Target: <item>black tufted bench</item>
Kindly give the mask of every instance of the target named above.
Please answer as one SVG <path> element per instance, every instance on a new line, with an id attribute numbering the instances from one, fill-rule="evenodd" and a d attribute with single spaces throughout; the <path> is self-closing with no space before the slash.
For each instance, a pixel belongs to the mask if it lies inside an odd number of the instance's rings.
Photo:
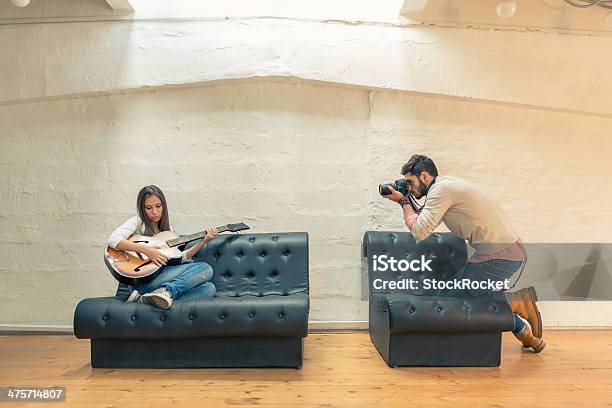
<path id="1" fill-rule="evenodd" d="M 424 288 L 424 279 L 450 280 L 456 277 L 457 272 L 467 261 L 467 249 L 464 241 L 451 233 L 435 233 L 425 240 L 417 242 L 409 232 L 389 232 L 371 231 L 365 233 L 363 241 L 363 255 L 367 263 L 369 286 L 369 332 L 372 341 L 387 364 L 392 367 L 401 366 L 499 366 L 501 353 L 501 332 L 513 330 L 514 324 L 511 310 L 508 302 L 479 298 L 460 298 L 440 296 L 438 290 Z M 432 271 L 416 271 L 408 270 L 404 272 L 380 271 L 383 267 L 377 264 L 378 271 L 374 271 L 374 255 L 386 255 L 398 259 L 419 259 L 424 254 Z M 418 283 L 415 289 L 374 289 L 374 281 L 379 288 L 381 280 L 398 281 L 411 278 Z"/>
<path id="2" fill-rule="evenodd" d="M 308 235 L 304 233 L 269 233 L 271 234 L 220 235 L 196 254 L 195 260 L 208 262 L 215 271 L 212 280 L 218 290 L 215 298 L 176 300 L 170 309 L 162 310 L 147 304 L 125 302 L 130 290 L 127 286 L 120 284 L 116 296 L 84 299 L 77 306 L 74 317 L 74 330 L 76 337 L 91 339 L 91 363 L 93 367 L 134 368 L 150 367 L 163 368 L 206 367 L 302 367 L 303 338 L 307 336 L 309 305 L 308 256 Z"/>

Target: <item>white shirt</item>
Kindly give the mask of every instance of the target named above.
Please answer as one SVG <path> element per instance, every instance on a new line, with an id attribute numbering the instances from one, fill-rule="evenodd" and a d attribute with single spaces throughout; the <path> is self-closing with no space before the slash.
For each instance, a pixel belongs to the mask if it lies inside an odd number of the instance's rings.
<path id="1" fill-rule="evenodd" d="M 127 220 L 116 229 L 112 232 L 107 241 L 107 245 L 115 249 L 118 244 L 123 240 L 128 238 L 133 235 L 145 235 L 145 227 L 143 222 L 139 216 L 135 215 Z M 186 251 L 182 251 L 182 257 L 181 262 L 185 262 L 189 261 L 186 256 Z M 170 230 L 174 232 L 171 226 Z"/>

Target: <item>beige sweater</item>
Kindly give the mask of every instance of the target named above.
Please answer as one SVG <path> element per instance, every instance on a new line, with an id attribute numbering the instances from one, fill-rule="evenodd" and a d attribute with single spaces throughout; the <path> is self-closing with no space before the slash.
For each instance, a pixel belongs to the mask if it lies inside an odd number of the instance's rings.
<path id="1" fill-rule="evenodd" d="M 428 193 L 424 207 L 418 216 L 413 216 L 411 220 L 407 220 L 407 224 L 416 240 L 422 240 L 426 238 L 443 222 L 451 232 L 467 240 L 476 251 L 475 256 L 486 256 L 507 247 L 519 238 L 498 203 L 486 193 L 471 183 L 452 176 L 438 176 Z"/>

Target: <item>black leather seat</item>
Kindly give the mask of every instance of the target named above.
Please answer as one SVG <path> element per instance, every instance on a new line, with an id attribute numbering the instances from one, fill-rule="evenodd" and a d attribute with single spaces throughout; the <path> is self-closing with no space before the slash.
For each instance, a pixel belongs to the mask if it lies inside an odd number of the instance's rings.
<path id="1" fill-rule="evenodd" d="M 512 330 L 514 326 L 511 309 L 508 303 L 487 298 L 466 298 L 442 296 L 438 289 L 425 289 L 424 280 L 448 281 L 457 277 L 457 272 L 467 263 L 467 249 L 464 241 L 451 233 L 434 233 L 427 239 L 417 243 L 409 232 L 389 232 L 371 231 L 365 233 L 363 243 L 363 256 L 367 257 L 369 288 L 369 330 L 371 339 L 388 366 L 499 366 L 501 354 L 501 332 Z M 429 264 L 431 271 L 391 271 L 389 267 L 384 271 L 378 266 L 375 272 L 373 259 L 382 255 L 402 259 L 421 259 L 432 260 Z M 381 289 L 381 281 L 400 281 L 404 279 L 412 279 L 416 282 L 415 289 Z"/>
<path id="2" fill-rule="evenodd" d="M 303 338 L 307 336 L 309 304 L 308 259 L 308 237 L 306 233 L 271 233 L 269 234 L 221 235 L 196 254 L 195 260 L 209 263 L 214 271 L 212 280 L 217 289 L 216 297 L 207 299 L 176 299 L 170 309 L 162 310 L 147 304 L 125 302 L 130 290 L 126 285 L 119 285 L 116 296 L 85 299 L 77 305 L 74 318 L 74 329 L 76 337 L 91 339 L 91 359 L 93 367 L 255 367 L 277 366 L 302 367 Z"/>

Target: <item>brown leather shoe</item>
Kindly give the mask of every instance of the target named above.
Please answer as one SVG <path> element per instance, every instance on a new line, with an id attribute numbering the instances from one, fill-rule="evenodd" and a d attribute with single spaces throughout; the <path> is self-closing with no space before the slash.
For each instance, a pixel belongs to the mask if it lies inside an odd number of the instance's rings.
<path id="1" fill-rule="evenodd" d="M 519 290 L 515 292 L 506 293 L 506 297 L 511 306 L 512 312 L 517 314 L 528 321 L 533 331 L 533 335 L 538 338 L 542 338 L 542 325 L 540 313 L 535 303 L 538 299 L 535 287 L 532 286 Z"/>
<path id="2" fill-rule="evenodd" d="M 513 333 L 518 340 L 522 343 L 524 347 L 531 347 L 535 353 L 539 353 L 545 348 L 546 344 L 544 340 L 533 335 L 530 325 L 526 323 L 522 331 L 518 333 Z"/>

